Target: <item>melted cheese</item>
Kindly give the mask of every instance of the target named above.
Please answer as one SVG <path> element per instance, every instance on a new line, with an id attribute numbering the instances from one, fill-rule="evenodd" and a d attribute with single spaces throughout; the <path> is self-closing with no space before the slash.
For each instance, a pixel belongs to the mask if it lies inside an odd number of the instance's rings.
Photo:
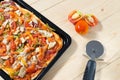
<path id="1" fill-rule="evenodd" d="M 25 31 L 25 29 L 23 25 L 21 26 L 20 27 L 20 31 L 23 32 Z"/>
<path id="2" fill-rule="evenodd" d="M 7 20 L 3 22 L 2 26 L 6 27 L 6 26 L 9 21 L 10 20 Z"/>
<path id="3" fill-rule="evenodd" d="M 46 37 L 52 37 L 53 35 L 53 34 L 45 30 L 37 30 Z"/>
<path id="4" fill-rule="evenodd" d="M 88 16 L 88 20 L 93 23 L 94 23 L 94 19 L 90 16 Z"/>
<path id="5" fill-rule="evenodd" d="M 40 48 L 38 46 L 35 50 L 36 53 L 40 52 Z"/>
<path id="6" fill-rule="evenodd" d="M 2 42 L 5 44 L 9 43 L 8 42 L 6 38 L 4 38 Z"/>
<path id="7" fill-rule="evenodd" d="M 36 56 L 32 56 L 31 61 L 31 63 L 33 63 L 37 64 L 37 57 Z"/>
<path id="8" fill-rule="evenodd" d="M 2 56 L 1 58 L 5 60 L 9 58 L 9 56 Z"/>
<path id="9" fill-rule="evenodd" d="M 56 44 L 56 42 L 55 41 L 51 42 L 50 41 L 49 43 L 47 39 L 46 42 L 48 45 L 48 49 L 49 49 L 53 48 Z"/>
<path id="10" fill-rule="evenodd" d="M 14 77 L 15 70 L 11 68 L 5 67 L 4 66 L 3 70 L 12 77 L 13 75 Z"/>
<path id="11" fill-rule="evenodd" d="M 33 18 L 32 21 L 37 24 L 38 24 L 38 23 L 37 19 Z"/>
<path id="12" fill-rule="evenodd" d="M 26 39 L 22 37 L 22 38 L 19 39 L 23 42 L 21 43 L 25 43 Z"/>
<path id="13" fill-rule="evenodd" d="M 20 10 L 18 10 L 16 11 L 14 12 L 19 16 L 22 14 Z"/>
<path id="14" fill-rule="evenodd" d="M 17 35 L 20 31 L 20 29 L 19 31 L 20 27 L 17 27 L 16 31 L 12 34 Z"/>
<path id="15" fill-rule="evenodd" d="M 4 13 L 5 12 L 12 10 L 12 8 L 8 7 L 4 9 Z"/>

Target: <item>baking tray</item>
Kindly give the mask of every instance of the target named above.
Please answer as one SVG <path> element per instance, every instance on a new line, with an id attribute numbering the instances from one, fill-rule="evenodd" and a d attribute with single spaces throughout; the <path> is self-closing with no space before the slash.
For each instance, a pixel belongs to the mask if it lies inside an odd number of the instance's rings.
<path id="1" fill-rule="evenodd" d="M 49 26 L 55 30 L 55 34 L 56 32 L 63 40 L 63 46 L 60 50 L 56 55 L 52 61 L 51 61 L 47 67 L 43 69 L 41 73 L 34 79 L 37 80 L 41 80 L 42 78 L 48 71 L 59 58 L 70 45 L 71 43 L 71 38 L 67 33 L 62 30 L 57 26 L 45 17 L 37 11 L 34 9 L 29 5 L 22 0 L 12 0 L 22 7 L 30 11 L 43 21 L 44 23 L 49 25 Z M 4 1 L 2 0 L 0 0 L 0 1 Z"/>

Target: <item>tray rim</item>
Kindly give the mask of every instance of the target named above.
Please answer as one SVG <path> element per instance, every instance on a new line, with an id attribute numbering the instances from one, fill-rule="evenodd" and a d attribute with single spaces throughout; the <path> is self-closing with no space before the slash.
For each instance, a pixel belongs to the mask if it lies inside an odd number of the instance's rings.
<path id="1" fill-rule="evenodd" d="M 57 61 L 68 48 L 71 44 L 72 40 L 70 36 L 65 32 L 61 29 L 55 24 L 49 20 L 49 19 L 44 16 L 39 12 L 33 8 L 28 4 L 22 0 L 11 0 L 15 2 L 22 7 L 28 10 L 34 14 L 35 15 L 46 24 L 47 23 L 51 28 L 55 29 L 55 33 L 56 33 L 62 38 L 63 42 L 63 46 L 62 47 L 58 52 L 51 62 L 50 62 L 46 68 L 42 70 L 43 71 L 39 73 L 39 75 L 34 79 L 37 80 L 41 80 L 50 69 L 55 63 L 56 61 L 57 63 Z M 0 0 L 0 1 L 4 1 L 2 0 Z"/>

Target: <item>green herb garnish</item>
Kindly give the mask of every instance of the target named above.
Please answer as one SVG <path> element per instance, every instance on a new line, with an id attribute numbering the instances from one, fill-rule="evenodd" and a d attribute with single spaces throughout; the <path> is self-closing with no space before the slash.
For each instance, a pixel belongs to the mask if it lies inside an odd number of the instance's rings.
<path id="1" fill-rule="evenodd" d="M 20 71 L 17 71 L 13 74 L 16 76 L 18 76 L 19 72 Z"/>
<path id="2" fill-rule="evenodd" d="M 30 18 L 32 16 L 28 13 L 24 14 L 25 18 Z"/>
<path id="3" fill-rule="evenodd" d="M 24 44 L 23 44 L 15 51 L 20 52 L 22 52 L 24 49 Z"/>
<path id="4" fill-rule="evenodd" d="M 20 33 L 19 33 L 15 35 L 14 36 L 15 39 L 20 37 Z"/>
<path id="5" fill-rule="evenodd" d="M 37 40 L 36 44 L 33 45 L 34 49 L 35 48 L 40 45 L 39 41 Z"/>
<path id="6" fill-rule="evenodd" d="M 0 20 L 3 21 L 4 21 L 4 16 L 2 15 L 0 15 Z"/>

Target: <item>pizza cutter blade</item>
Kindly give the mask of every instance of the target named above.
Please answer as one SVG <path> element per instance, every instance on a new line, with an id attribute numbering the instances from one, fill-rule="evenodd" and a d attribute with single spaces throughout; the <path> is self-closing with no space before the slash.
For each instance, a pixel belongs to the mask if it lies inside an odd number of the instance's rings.
<path id="1" fill-rule="evenodd" d="M 93 41 L 88 42 L 86 46 L 86 52 L 91 59 L 88 61 L 86 68 L 84 73 L 83 80 L 94 80 L 95 73 L 96 69 L 96 63 L 95 59 L 99 57 L 103 54 L 104 50 L 103 45 L 98 41 L 93 40 Z"/>

